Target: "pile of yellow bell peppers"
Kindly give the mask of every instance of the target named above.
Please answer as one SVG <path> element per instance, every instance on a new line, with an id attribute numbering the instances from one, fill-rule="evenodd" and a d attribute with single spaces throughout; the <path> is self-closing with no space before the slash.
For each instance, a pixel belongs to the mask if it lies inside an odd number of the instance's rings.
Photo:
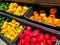
<path id="1" fill-rule="evenodd" d="M 18 16 L 22 16 L 28 9 L 28 7 L 27 6 L 23 6 L 19 5 L 16 3 L 10 3 L 10 4 L 7 10 L 5 11 L 13 14 L 14 14 Z"/>
<path id="2" fill-rule="evenodd" d="M 22 31 L 23 27 L 20 23 L 15 20 L 10 21 L 12 22 L 7 22 L 6 20 L 1 28 L 1 33 L 6 37 L 12 41 L 17 37 L 18 33 L 20 33 Z"/>

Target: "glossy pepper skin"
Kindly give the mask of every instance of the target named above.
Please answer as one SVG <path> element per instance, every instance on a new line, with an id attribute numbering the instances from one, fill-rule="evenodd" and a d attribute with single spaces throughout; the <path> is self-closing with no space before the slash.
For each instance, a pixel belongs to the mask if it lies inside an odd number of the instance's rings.
<path id="1" fill-rule="evenodd" d="M 2 26 L 5 20 L 5 17 L 0 16 L 0 28 Z"/>
<path id="2" fill-rule="evenodd" d="M 9 3 L 4 3 L 4 2 L 0 4 L 0 10 L 5 11 L 8 7 Z"/>
<path id="3" fill-rule="evenodd" d="M 32 33 L 33 37 L 37 37 L 40 33 L 41 32 L 37 29 L 35 29 Z"/>
<path id="4" fill-rule="evenodd" d="M 47 33 L 42 33 L 41 30 L 37 29 L 32 29 L 31 26 L 26 26 L 26 27 L 23 33 L 18 35 L 21 35 L 19 36 L 20 40 L 23 39 L 25 40 L 20 42 L 21 44 L 19 45 L 54 45 L 54 43 L 55 43 L 57 38 L 55 37 L 57 36 L 53 36 Z M 24 41 L 25 41 L 25 42 L 24 43 Z"/>
<path id="5" fill-rule="evenodd" d="M 28 36 L 24 36 L 26 37 L 24 38 L 27 43 L 28 41 L 28 44 L 31 40 L 32 39 Z"/>
<path id="6" fill-rule="evenodd" d="M 23 25 L 21 25 L 19 21 L 18 23 L 17 21 L 13 19 L 14 20 L 9 21 L 11 22 L 5 21 L 1 28 L 1 34 L 2 34 L 11 41 L 13 41 L 22 30 L 23 29 Z M 24 37 L 24 34 L 23 36 L 20 34 L 19 36 L 20 38 Z M 3 19 L 3 18 L 2 17 L 2 19 Z M 21 37 L 20 37 L 20 36 L 21 36 Z"/>
<path id="7" fill-rule="evenodd" d="M 17 3 L 10 3 L 8 9 L 7 8 L 6 12 L 13 14 L 17 16 L 23 16 L 24 14 L 28 9 L 28 7 L 26 6 L 22 6 Z"/>
<path id="8" fill-rule="evenodd" d="M 33 37 L 31 40 L 32 43 L 35 44 L 37 40 L 37 39 Z"/>

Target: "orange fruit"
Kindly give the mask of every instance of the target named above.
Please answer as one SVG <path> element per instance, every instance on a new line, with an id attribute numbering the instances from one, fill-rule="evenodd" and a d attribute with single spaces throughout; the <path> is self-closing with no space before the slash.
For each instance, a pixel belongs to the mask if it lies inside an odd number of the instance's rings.
<path id="1" fill-rule="evenodd" d="M 45 23 L 52 24 L 53 26 L 53 23 L 54 25 L 53 20 L 47 20 L 47 22 Z"/>
<path id="2" fill-rule="evenodd" d="M 34 16 L 29 17 L 32 19 L 34 19 Z"/>
<path id="3" fill-rule="evenodd" d="M 34 17 L 35 20 L 37 20 L 39 16 L 38 14 L 35 14 Z"/>
<path id="4" fill-rule="evenodd" d="M 34 16 L 34 19 L 37 20 L 38 18 L 38 16 Z"/>
<path id="5" fill-rule="evenodd" d="M 48 17 L 48 19 L 54 21 L 54 18 L 50 17 Z"/>
<path id="6" fill-rule="evenodd" d="M 49 15 L 49 18 L 55 18 L 55 15 Z"/>
<path id="7" fill-rule="evenodd" d="M 35 11 L 34 14 L 34 16 L 39 16 L 38 12 Z"/>
<path id="8" fill-rule="evenodd" d="M 45 17 L 42 19 L 43 23 L 46 19 L 47 21 L 47 17 Z"/>
<path id="9" fill-rule="evenodd" d="M 56 18 L 55 20 L 54 18 L 54 24 L 56 25 L 59 21 L 60 20 Z"/>
<path id="10" fill-rule="evenodd" d="M 41 21 L 41 17 L 38 17 L 37 19 L 40 23 Z"/>
<path id="11" fill-rule="evenodd" d="M 59 21 L 56 25 L 56 26 L 60 26 L 60 19 Z"/>
<path id="12" fill-rule="evenodd" d="M 34 14 L 34 15 L 39 13 L 36 11 L 35 10 L 33 14 Z"/>
<path id="13" fill-rule="evenodd" d="M 41 13 L 40 16 L 42 18 L 46 17 L 46 14 L 45 13 Z"/>
<path id="14" fill-rule="evenodd" d="M 39 16 L 39 14 L 35 14 L 34 16 Z"/>

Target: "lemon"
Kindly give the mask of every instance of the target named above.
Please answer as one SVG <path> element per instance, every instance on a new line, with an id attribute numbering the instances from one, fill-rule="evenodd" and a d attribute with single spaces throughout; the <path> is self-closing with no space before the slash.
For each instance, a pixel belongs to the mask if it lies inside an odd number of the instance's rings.
<path id="1" fill-rule="evenodd" d="M 55 20 L 54 18 L 54 24 L 57 24 L 59 21 L 60 20 L 56 18 Z"/>
<path id="2" fill-rule="evenodd" d="M 19 28 L 21 30 L 23 27 L 21 24 Z"/>
<path id="3" fill-rule="evenodd" d="M 20 11 L 18 10 L 22 10 L 22 6 L 18 6 L 17 10 Z"/>
<path id="4" fill-rule="evenodd" d="M 17 27 L 21 24 L 19 22 L 16 22 L 16 27 Z"/>
<path id="5" fill-rule="evenodd" d="M 15 39 L 18 35 L 19 34 L 14 34 Z"/>
<path id="6" fill-rule="evenodd" d="M 10 34 L 11 35 L 15 34 L 14 31 L 11 31 Z"/>
<path id="7" fill-rule="evenodd" d="M 20 30 L 16 31 L 19 33 L 22 31 Z"/>
<path id="8" fill-rule="evenodd" d="M 15 23 L 14 25 L 13 23 L 12 27 L 16 27 Z"/>
<path id="9" fill-rule="evenodd" d="M 15 23 L 16 23 L 16 19 L 15 21 L 14 19 L 10 22 Z"/>
<path id="10" fill-rule="evenodd" d="M 11 27 L 12 23 L 11 22 L 8 23 Z"/>
<path id="11" fill-rule="evenodd" d="M 1 29 L 1 33 L 5 35 L 4 36 L 11 40 L 12 41 L 15 39 L 18 34 L 19 33 L 20 33 L 23 27 L 22 24 L 21 26 L 19 22 L 15 22 L 17 21 L 13 19 L 11 22 L 4 22 L 4 23 Z"/>
<path id="12" fill-rule="evenodd" d="M 7 35 L 7 38 L 10 38 L 10 35 Z"/>
<path id="13" fill-rule="evenodd" d="M 17 8 L 18 6 L 18 4 L 16 3 L 14 3 L 14 7 Z"/>
<path id="14" fill-rule="evenodd" d="M 11 36 L 10 40 L 13 41 L 15 38 L 16 37 Z"/>
<path id="15" fill-rule="evenodd" d="M 27 10 L 29 8 L 26 6 L 22 6 L 24 7 L 22 8 Z"/>
<path id="16" fill-rule="evenodd" d="M 14 14 L 19 16 L 21 14 L 17 11 L 15 12 L 14 13 Z"/>
<path id="17" fill-rule="evenodd" d="M 7 37 L 8 33 L 4 33 L 4 36 Z"/>
<path id="18" fill-rule="evenodd" d="M 3 23 L 6 25 L 9 23 L 6 21 Z"/>
<path id="19" fill-rule="evenodd" d="M 5 33 L 9 30 L 6 29 L 4 29 L 0 31 L 2 32 L 0 33 Z"/>
<path id="20" fill-rule="evenodd" d="M 7 37 L 7 34 L 4 34 L 5 37 Z"/>

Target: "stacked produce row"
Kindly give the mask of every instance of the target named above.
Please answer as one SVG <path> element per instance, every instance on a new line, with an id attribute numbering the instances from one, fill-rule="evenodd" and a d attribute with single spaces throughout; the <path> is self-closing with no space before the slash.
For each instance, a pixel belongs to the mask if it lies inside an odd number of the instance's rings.
<path id="1" fill-rule="evenodd" d="M 20 22 L 14 19 L 12 19 L 5 17 L 5 14 L 4 17 L 1 16 L 1 22 L 0 22 L 1 24 L 1 28 L 0 33 L 2 36 L 3 37 L 4 37 L 11 42 L 15 42 L 14 41 L 18 35 L 23 29 L 25 26 Z M 3 14 L 0 14 L 0 16 L 1 15 Z"/>
<path id="2" fill-rule="evenodd" d="M 54 11 L 56 10 L 52 8 L 50 11 L 51 11 L 51 14 L 47 17 L 45 12 L 43 11 L 45 10 L 40 11 L 40 13 L 39 15 L 37 11 L 34 11 L 33 16 L 29 17 L 33 20 L 37 20 L 39 22 L 45 22 L 45 23 L 57 26 L 60 26 L 60 19 L 57 19 L 53 13 L 52 15 L 52 12 L 55 13 Z"/>
<path id="3" fill-rule="evenodd" d="M 29 14 L 28 15 L 24 15 L 25 18 L 29 21 L 31 21 L 35 23 L 43 25 L 49 27 L 54 27 L 52 28 L 60 27 L 60 15 L 59 17 L 60 13 L 60 12 L 59 8 L 60 9 L 57 5 L 56 7 L 54 6 L 44 6 L 46 7 L 40 6 L 35 6 L 37 7 L 33 7 L 33 8 Z M 37 10 L 37 8 L 38 8 L 38 9 Z"/>
<path id="4" fill-rule="evenodd" d="M 29 19 L 27 19 L 34 22 L 35 21 L 36 23 L 41 23 L 45 25 L 51 26 L 51 27 L 59 27 L 60 26 L 60 18 L 57 18 L 59 15 L 56 14 L 59 13 L 59 9 L 57 7 L 52 7 L 52 6 L 51 7 L 47 7 L 47 8 L 50 8 L 46 10 L 45 9 L 41 9 L 41 7 L 43 8 L 46 8 L 46 7 L 43 7 L 42 6 L 37 9 L 35 6 L 33 6 L 33 10 L 31 8 L 30 6 L 24 5 L 21 4 L 19 5 L 19 3 L 15 3 L 15 2 L 14 3 L 3 3 L 0 5 L 1 8 L 0 8 L 0 10 L 4 11 L 5 13 L 12 15 L 12 16 L 16 16 L 17 17 L 17 16 L 19 17 L 22 18 L 23 15 L 23 18 Z M 34 11 L 31 14 L 29 14 L 31 11 Z M 47 13 L 49 13 L 48 15 Z M 56 15 L 58 16 L 56 17 Z M 2 8 L 4 8 L 2 9 Z M 38 7 L 38 6 L 37 6 Z M 35 9 L 36 8 L 36 9 Z M 30 12 L 29 11 L 30 11 Z M 48 12 L 47 11 L 48 11 Z M 47 13 L 46 13 L 47 12 Z M 48 19 L 48 20 L 47 20 Z"/>
<path id="5" fill-rule="evenodd" d="M 26 11 L 27 12 L 29 9 L 30 8 L 32 8 L 25 5 L 21 5 L 23 4 L 19 5 L 18 3 L 7 3 L 3 2 L 0 6 L 0 10 L 10 14 L 16 16 L 20 16 L 20 17 L 24 15 Z"/>
<path id="6" fill-rule="evenodd" d="M 3 10 L 4 11 L 8 8 L 9 4 L 9 3 L 2 2 L 4 3 L 0 3 L 0 10 Z"/>
<path id="7" fill-rule="evenodd" d="M 54 45 L 54 43 L 55 43 L 57 39 L 56 36 L 52 35 L 52 36 L 49 34 L 48 33 L 44 34 L 41 32 L 42 31 L 36 28 L 36 29 L 31 28 L 31 26 L 26 26 L 26 28 L 23 33 L 20 33 L 19 35 L 20 41 L 19 39 L 18 45 Z"/>
<path id="8" fill-rule="evenodd" d="M 15 3 L 6 3 L 4 2 L 0 4 L 0 11 L 3 13 L 0 13 L 0 36 L 2 39 L 2 40 L 6 41 L 11 45 L 11 44 L 14 45 L 14 44 L 17 45 L 56 45 L 58 39 L 59 41 L 60 37 L 59 39 L 60 35 L 58 36 L 57 34 L 49 32 L 50 31 L 45 31 L 45 29 L 42 29 L 36 26 L 39 26 L 37 24 L 34 26 L 33 24 L 36 24 L 34 23 L 32 24 L 32 21 L 31 24 L 29 24 L 30 22 L 26 20 L 25 21 L 24 16 L 27 20 L 27 17 L 30 21 L 30 19 L 35 20 L 39 22 L 43 22 L 54 25 L 55 26 L 60 26 L 60 22 L 59 24 L 60 20 L 60 19 L 57 19 L 54 14 L 55 14 L 57 10 L 54 8 L 51 9 L 51 12 L 53 12 L 53 14 L 48 16 L 47 18 L 46 14 L 44 10 L 40 11 L 40 13 L 39 13 L 36 11 L 35 11 L 28 15 L 28 12 L 29 14 L 32 8 L 30 6 L 26 5 L 18 5 L 20 4 L 13 2 Z M 23 20 L 22 18 L 20 18 L 16 17 L 18 16 L 23 16 Z M 29 17 L 26 16 L 27 14 L 28 16 Z M 46 30 L 48 30 L 47 27 Z M 5 39 L 6 40 L 3 39 L 4 37 Z"/>
<path id="9" fill-rule="evenodd" d="M 10 3 L 10 4 L 7 10 L 6 11 L 6 12 L 14 14 L 18 16 L 22 16 L 28 9 L 28 7 L 27 6 L 23 6 L 19 5 L 16 3 Z"/>
<path id="10" fill-rule="evenodd" d="M 19 32 L 20 33 L 22 31 L 23 25 L 22 25 L 18 22 L 15 20 L 10 21 L 12 22 L 7 22 L 6 20 L 1 28 L 1 33 L 6 37 L 12 41 L 15 39 Z"/>

